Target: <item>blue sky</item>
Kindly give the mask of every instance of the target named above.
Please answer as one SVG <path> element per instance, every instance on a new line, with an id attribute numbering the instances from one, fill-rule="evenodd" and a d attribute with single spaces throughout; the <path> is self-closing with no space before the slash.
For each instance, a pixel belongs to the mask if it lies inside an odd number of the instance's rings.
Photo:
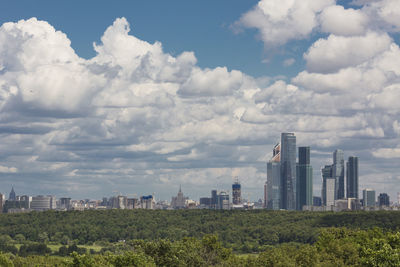
<path id="1" fill-rule="evenodd" d="M 321 0 L 297 0 L 225 1 L 118 1 L 84 1 L 78 4 L 67 1 L 8 1 L 3 3 L 0 21 L 0 148 L 0 191 L 7 192 L 13 183 L 18 194 L 54 194 L 62 196 L 101 198 L 117 191 L 127 194 L 148 194 L 154 192 L 164 200 L 176 193 L 180 183 L 184 192 L 194 199 L 208 195 L 212 188 L 228 190 L 234 176 L 242 180 L 243 188 L 254 199 L 261 198 L 266 175 L 265 165 L 281 132 L 290 131 L 297 133 L 298 145 L 311 145 L 314 171 L 314 194 L 319 195 L 321 186 L 320 167 L 331 162 L 332 152 L 338 148 L 345 150 L 345 157 L 356 155 L 360 157 L 360 190 L 366 187 L 389 193 L 393 199 L 399 190 L 400 126 L 398 103 L 400 72 L 399 59 L 400 6 L 397 0 L 363 0 L 347 1 Z"/>
<path id="2" fill-rule="evenodd" d="M 125 17 L 130 22 L 133 34 L 137 37 L 152 43 L 156 41 L 162 42 L 165 51 L 174 55 L 178 54 L 184 51 L 194 51 L 198 60 L 198 66 L 213 68 L 222 64 L 227 66 L 231 69 L 239 69 L 251 75 L 258 77 L 262 76 L 293 75 L 300 69 L 295 66 L 287 67 L 282 66 L 282 61 L 286 58 L 296 57 L 300 59 L 302 54 L 275 48 L 272 52 L 264 48 L 263 43 L 255 37 L 256 30 L 243 31 L 239 34 L 235 34 L 232 30 L 232 24 L 246 11 L 252 8 L 258 1 L 251 0 L 247 1 L 234 0 L 229 2 L 223 1 L 206 1 L 198 2 L 176 1 L 121 1 L 116 4 L 112 4 L 108 1 L 84 1 L 78 5 L 72 4 L 67 1 L 60 2 L 48 1 L 35 2 L 29 1 L 9 1 L 2 7 L 7 11 L 0 14 L 1 22 L 16 21 L 33 17 L 47 21 L 57 29 L 67 34 L 72 43 L 71 45 L 81 57 L 88 58 L 95 56 L 92 43 L 97 42 L 104 31 L 117 17 Z M 303 50 L 308 47 L 300 41 L 297 45 Z M 268 59 L 270 63 L 263 63 L 263 59 Z"/>

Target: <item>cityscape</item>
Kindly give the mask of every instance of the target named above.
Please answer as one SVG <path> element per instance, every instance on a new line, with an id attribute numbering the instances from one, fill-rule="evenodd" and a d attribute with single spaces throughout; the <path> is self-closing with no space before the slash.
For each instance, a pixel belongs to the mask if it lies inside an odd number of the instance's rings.
<path id="1" fill-rule="evenodd" d="M 211 190 L 211 197 L 202 197 L 197 201 L 185 196 L 180 185 L 177 195 L 172 197 L 170 202 L 166 200 L 156 200 L 155 195 L 143 195 L 138 198 L 125 196 L 120 194 L 99 200 L 86 199 L 82 200 L 74 200 L 69 197 L 62 197 L 57 199 L 55 195 L 39 195 L 35 196 L 23 195 L 17 195 L 13 186 L 7 200 L 5 194 L 0 194 L 0 211 L 6 213 L 17 213 L 34 211 L 57 210 L 118 209 L 208 209 L 220 210 L 239 209 L 295 210 L 312 211 L 336 211 L 363 210 L 400 210 L 400 199 L 396 205 L 390 202 L 389 194 L 382 192 L 377 195 L 375 189 L 364 188 L 359 196 L 359 158 L 355 156 L 349 156 L 347 161 L 344 160 L 344 152 L 338 149 L 333 152 L 333 161 L 331 165 L 326 165 L 321 168 L 322 188 L 320 197 L 313 195 L 313 169 L 311 165 L 311 148 L 307 146 L 296 146 L 296 137 L 294 133 L 282 133 L 280 142 L 272 148 L 272 158 L 266 163 L 266 181 L 264 185 L 264 198 L 256 202 L 251 202 L 242 198 L 242 186 L 237 176 L 232 186 L 232 195 L 229 194 L 229 190 L 223 191 Z"/>

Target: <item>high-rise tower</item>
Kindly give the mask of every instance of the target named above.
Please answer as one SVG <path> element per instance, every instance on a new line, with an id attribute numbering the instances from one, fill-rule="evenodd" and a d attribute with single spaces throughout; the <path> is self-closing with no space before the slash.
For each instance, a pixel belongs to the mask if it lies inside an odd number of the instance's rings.
<path id="1" fill-rule="evenodd" d="M 323 180 L 322 187 L 322 193 L 321 191 L 322 199 L 322 204 L 323 206 L 327 206 L 328 203 L 327 198 L 328 191 L 327 190 L 327 179 L 332 179 L 332 165 L 325 165 L 321 170 Z M 328 188 L 331 189 L 331 187 L 329 184 Z"/>
<path id="2" fill-rule="evenodd" d="M 335 180 L 335 199 L 344 199 L 345 195 L 344 174 L 344 160 L 343 151 L 341 150 L 335 150 L 333 154 L 332 176 Z"/>
<path id="3" fill-rule="evenodd" d="M 297 187 L 296 178 L 296 136 L 292 133 L 281 133 L 281 154 L 280 158 L 281 162 L 281 209 L 294 210 L 296 209 L 296 193 Z"/>
<path id="4" fill-rule="evenodd" d="M 301 210 L 303 206 L 313 206 L 313 170 L 310 164 L 310 147 L 298 147 L 299 157 L 299 162 L 297 165 L 297 210 Z"/>
<path id="5" fill-rule="evenodd" d="M 271 159 L 267 164 L 267 170 L 266 197 L 266 208 L 268 209 L 279 210 L 281 207 L 281 173 L 280 156 L 281 146 L 279 142 L 273 149 L 273 155 Z"/>
<path id="6" fill-rule="evenodd" d="M 352 156 L 350 156 L 346 165 L 347 169 L 346 175 L 347 185 L 346 192 L 347 190 L 347 198 L 354 198 L 358 199 L 358 157 Z"/>
<path id="7" fill-rule="evenodd" d="M 234 205 L 238 205 L 241 204 L 241 185 L 237 179 L 233 185 L 232 183 L 232 202 Z"/>
<path id="8" fill-rule="evenodd" d="M 16 194 L 13 187 L 12 187 L 11 191 L 9 195 L 9 199 L 7 200 L 14 201 L 16 200 Z"/>

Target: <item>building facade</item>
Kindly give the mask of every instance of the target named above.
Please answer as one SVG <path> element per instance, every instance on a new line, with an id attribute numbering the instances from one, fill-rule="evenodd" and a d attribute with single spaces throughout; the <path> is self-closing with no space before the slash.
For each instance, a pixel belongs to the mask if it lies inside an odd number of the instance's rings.
<path id="1" fill-rule="evenodd" d="M 275 210 L 279 210 L 281 207 L 280 199 L 281 195 L 281 185 L 280 172 L 281 174 L 280 162 L 273 162 L 271 161 L 267 163 L 267 194 L 266 192 L 267 197 L 266 208 L 268 209 Z"/>
<path id="2" fill-rule="evenodd" d="M 333 154 L 332 176 L 335 180 L 335 199 L 344 199 L 345 197 L 344 171 L 345 170 L 344 163 L 344 155 L 342 150 L 335 150 Z"/>
<path id="3" fill-rule="evenodd" d="M 11 192 L 10 192 L 8 200 L 12 201 L 16 201 L 17 199 L 16 198 L 16 194 L 13 187 L 12 186 Z"/>
<path id="4" fill-rule="evenodd" d="M 347 198 L 354 198 L 359 199 L 358 192 L 359 189 L 358 186 L 359 179 L 358 174 L 358 157 L 352 156 L 350 156 L 346 165 L 346 181 L 347 179 L 346 186 L 346 192 Z"/>
<path id="5" fill-rule="evenodd" d="M 326 165 L 321 169 L 322 179 L 322 190 L 321 194 L 322 198 L 322 204 L 323 206 L 327 206 L 326 189 L 326 180 L 332 178 L 332 165 Z"/>
<path id="6" fill-rule="evenodd" d="M 297 183 L 296 168 L 296 136 L 292 133 L 282 133 L 281 136 L 280 168 L 281 168 L 281 208 L 289 210 L 295 210 L 297 206 L 296 203 L 296 187 Z"/>
<path id="7" fill-rule="evenodd" d="M 175 209 L 181 209 L 185 208 L 186 199 L 183 194 L 180 185 L 179 191 L 176 197 L 172 197 L 171 202 L 171 207 Z"/>
<path id="8" fill-rule="evenodd" d="M 313 169 L 310 163 L 310 147 L 298 147 L 299 157 L 299 163 L 297 164 L 297 168 L 296 172 L 297 176 L 297 210 L 302 210 L 303 205 L 309 206 L 313 205 Z"/>
<path id="9" fill-rule="evenodd" d="M 378 198 L 378 202 L 379 206 L 386 206 L 386 207 L 390 206 L 390 202 L 389 195 L 386 193 L 382 193 L 380 194 L 379 194 Z"/>
<path id="10" fill-rule="evenodd" d="M 371 189 L 364 189 L 363 192 L 363 206 L 366 207 L 374 207 L 375 205 L 375 191 Z"/>
<path id="11" fill-rule="evenodd" d="M 221 191 L 218 195 L 217 205 L 217 209 L 230 209 L 229 198 L 229 194 L 223 191 Z"/>
<path id="12" fill-rule="evenodd" d="M 327 178 L 325 181 L 325 189 L 324 187 L 325 195 L 325 204 L 324 206 L 330 207 L 335 205 L 335 179 L 333 178 Z"/>
<path id="13" fill-rule="evenodd" d="M 241 184 L 237 180 L 234 184 L 232 184 L 232 202 L 234 205 L 238 205 L 241 204 L 242 200 L 241 199 Z"/>
<path id="14" fill-rule="evenodd" d="M 51 209 L 52 203 L 52 198 L 51 196 L 47 196 L 40 195 L 32 197 L 31 208 L 32 210 L 39 211 L 43 211 Z"/>

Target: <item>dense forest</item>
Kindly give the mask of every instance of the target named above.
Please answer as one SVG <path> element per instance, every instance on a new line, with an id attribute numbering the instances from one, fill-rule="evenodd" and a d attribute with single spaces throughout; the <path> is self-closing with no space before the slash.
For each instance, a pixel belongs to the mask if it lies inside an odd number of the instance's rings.
<path id="1" fill-rule="evenodd" d="M 329 263 L 334 266 L 346 265 L 363 266 L 380 266 L 368 263 L 376 252 L 387 261 L 390 255 L 390 261 L 398 265 L 387 264 L 382 266 L 400 266 L 400 234 L 397 230 L 400 226 L 400 212 L 387 211 L 369 212 L 350 212 L 330 213 L 273 211 L 257 210 L 250 211 L 178 210 L 174 211 L 154 210 L 108 210 L 102 211 L 90 210 L 85 212 L 75 211 L 61 212 L 53 211 L 18 214 L 0 214 L 0 250 L 4 253 L 0 257 L 0 266 L 35 266 L 23 263 L 30 261 L 45 266 L 44 262 L 50 266 L 223 266 L 235 264 L 239 266 L 281 266 L 276 263 L 281 262 L 283 266 L 317 266 Z M 144 263 L 143 264 L 117 265 L 123 261 Z M 176 263 L 170 265 L 165 262 L 167 256 Z M 311 261 L 312 264 L 299 264 L 304 261 Z M 196 263 L 187 265 L 191 260 Z"/>

